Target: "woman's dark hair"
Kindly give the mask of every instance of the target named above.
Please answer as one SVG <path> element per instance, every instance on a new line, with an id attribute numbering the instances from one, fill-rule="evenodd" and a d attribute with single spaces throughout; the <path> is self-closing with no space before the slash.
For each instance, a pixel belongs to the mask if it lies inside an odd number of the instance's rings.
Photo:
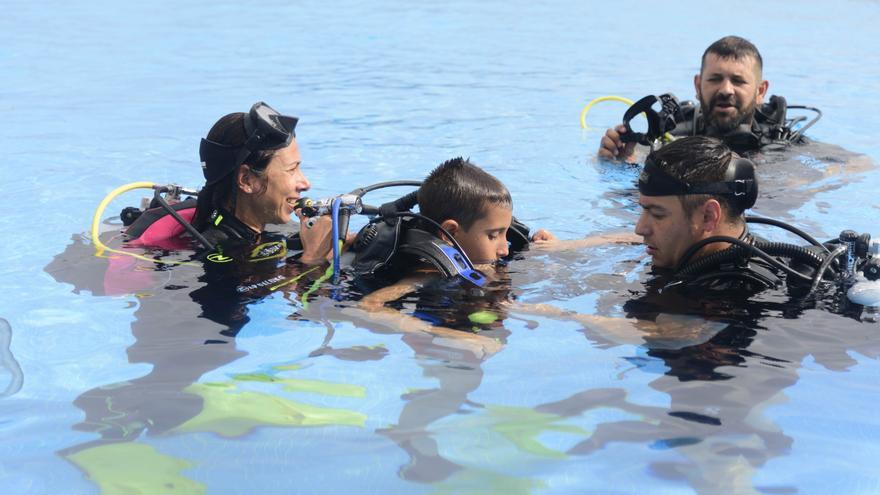
<path id="1" fill-rule="evenodd" d="M 204 187 L 198 195 L 196 213 L 192 223 L 197 230 L 202 231 L 208 227 L 208 222 L 213 211 L 222 208 L 234 213 L 237 194 L 237 169 L 215 183 Z M 210 130 L 207 136 L 207 140 L 226 145 L 241 146 L 246 142 L 247 136 L 244 124 L 245 113 L 238 112 L 229 114 L 219 119 Z M 251 172 L 259 175 L 264 172 L 275 152 L 276 151 L 256 151 L 247 156 L 243 164 L 247 164 Z"/>
<path id="2" fill-rule="evenodd" d="M 418 203 L 421 214 L 439 223 L 449 219 L 455 220 L 466 231 L 478 220 L 486 215 L 486 207 L 490 204 L 496 204 L 508 208 L 512 207 L 511 197 L 506 187 L 496 178 L 470 162 L 460 157 L 446 161 L 431 172 L 420 188 L 418 194 Z"/>

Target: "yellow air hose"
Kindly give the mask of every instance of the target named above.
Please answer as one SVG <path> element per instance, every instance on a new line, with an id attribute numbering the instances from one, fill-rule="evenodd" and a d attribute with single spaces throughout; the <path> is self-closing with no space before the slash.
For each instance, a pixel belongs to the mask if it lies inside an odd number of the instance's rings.
<path id="1" fill-rule="evenodd" d="M 95 257 L 101 257 L 106 252 L 121 254 L 152 263 L 199 266 L 199 264 L 191 262 L 154 259 L 133 253 L 108 247 L 100 239 L 99 227 L 103 213 L 110 202 L 123 193 L 137 189 L 155 189 L 155 184 L 151 182 L 135 182 L 121 186 L 110 192 L 98 206 L 93 217 L 91 231 L 92 240 L 96 248 Z M 302 299 L 305 308 L 309 307 L 306 297 L 316 290 L 321 283 L 333 276 L 333 267 L 329 266 L 323 277 L 316 280 L 308 290 L 303 294 Z M 269 288 L 273 291 L 297 281 L 319 267 L 314 267 L 297 276 Z M 340 249 L 344 243 L 340 241 Z"/>
<path id="2" fill-rule="evenodd" d="M 108 252 L 130 256 L 135 258 L 153 263 L 185 265 L 194 265 L 196 263 L 165 260 L 160 260 L 143 256 L 133 253 L 121 250 L 114 249 L 107 246 L 101 242 L 99 228 L 101 221 L 101 217 L 104 211 L 110 202 L 120 195 L 126 192 L 137 189 L 154 189 L 155 183 L 143 181 L 126 184 L 115 189 L 108 194 L 101 202 L 97 208 L 93 217 L 91 229 L 91 233 L 92 241 L 95 246 L 95 256 L 99 257 L 103 256 L 104 252 Z"/>
<path id="3" fill-rule="evenodd" d="M 597 97 L 590 101 L 583 109 L 580 116 L 581 129 L 587 129 L 586 121 L 586 117 L 591 108 L 596 104 L 606 101 L 617 101 L 631 106 L 635 103 L 628 98 L 612 95 Z M 663 135 L 664 142 L 668 142 L 674 140 L 674 137 L 668 132 Z"/>
<path id="4" fill-rule="evenodd" d="M 591 108 L 596 104 L 607 101 L 617 101 L 631 106 L 634 102 L 624 97 L 611 95 L 607 95 L 609 96 L 604 96 L 595 98 L 588 103 L 583 109 L 580 116 L 580 122 L 582 130 L 587 128 L 586 121 L 586 117 Z"/>

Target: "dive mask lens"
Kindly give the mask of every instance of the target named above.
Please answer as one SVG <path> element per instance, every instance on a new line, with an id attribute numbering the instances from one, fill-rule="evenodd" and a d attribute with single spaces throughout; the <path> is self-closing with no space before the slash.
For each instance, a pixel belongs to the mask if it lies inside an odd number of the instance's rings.
<path id="1" fill-rule="evenodd" d="M 298 118 L 282 115 L 264 102 L 257 102 L 252 107 L 245 121 L 246 130 L 249 136 L 246 146 L 250 151 L 275 150 L 288 146 L 295 135 L 295 128 Z"/>

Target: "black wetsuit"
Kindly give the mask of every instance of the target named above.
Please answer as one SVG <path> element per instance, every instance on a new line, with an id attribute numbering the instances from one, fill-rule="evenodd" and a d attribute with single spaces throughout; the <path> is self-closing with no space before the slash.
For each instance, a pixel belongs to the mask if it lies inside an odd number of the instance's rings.
<path id="1" fill-rule="evenodd" d="M 717 311 L 739 311 L 753 298 L 766 291 L 782 295 L 788 308 L 799 311 L 819 304 L 833 312 L 841 312 L 834 294 L 825 294 L 816 298 L 803 298 L 810 292 L 811 278 L 815 276 L 817 265 L 816 260 L 821 260 L 825 255 L 821 248 L 815 246 L 801 247 L 777 243 L 776 246 L 792 246 L 787 250 L 778 249 L 772 257 L 800 275 L 788 273 L 746 248 L 735 246 L 692 261 L 675 270 L 653 269 L 654 278 L 648 281 L 645 294 L 626 303 L 624 308 L 629 316 L 643 318 L 662 313 L 707 315 Z M 746 232 L 739 238 L 748 244 L 763 247 L 770 245 L 766 240 Z M 828 281 L 838 278 L 838 266 L 833 262 L 823 274 L 823 280 Z M 831 241 L 825 245 L 833 250 L 834 245 Z"/>
<path id="2" fill-rule="evenodd" d="M 209 227 L 201 232 L 217 249 L 201 251 L 196 257 L 204 262 L 205 274 L 201 279 L 206 285 L 192 292 L 191 297 L 203 307 L 205 317 L 228 326 L 233 337 L 247 321 L 247 305 L 279 290 L 291 290 L 299 284 L 301 278 L 312 281 L 325 272 L 321 267 L 306 267 L 297 262 L 302 248 L 298 233 L 288 236 L 280 233 L 256 232 L 227 212 L 220 210 L 214 217 Z"/>
<path id="3" fill-rule="evenodd" d="M 301 251 L 302 247 L 298 233 L 288 237 L 270 233 L 254 231 L 229 212 L 222 210 L 217 210 L 211 215 L 208 227 L 204 229 L 201 233 L 207 240 L 225 250 L 235 249 L 240 246 L 257 245 L 261 243 L 281 241 L 284 237 L 284 245 L 291 250 Z"/>

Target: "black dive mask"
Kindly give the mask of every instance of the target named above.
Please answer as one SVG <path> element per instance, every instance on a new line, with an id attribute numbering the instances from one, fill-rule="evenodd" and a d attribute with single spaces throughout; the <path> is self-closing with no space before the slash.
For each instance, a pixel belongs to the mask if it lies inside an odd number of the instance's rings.
<path id="1" fill-rule="evenodd" d="M 724 181 L 711 183 L 691 184 L 673 177 L 660 168 L 649 154 L 638 180 L 638 188 L 640 193 L 645 196 L 675 196 L 701 194 L 730 196 L 732 201 L 744 210 L 752 207 L 757 199 L 758 186 L 753 162 L 744 158 L 734 157 L 730 162 Z"/>
<path id="2" fill-rule="evenodd" d="M 246 141 L 240 145 L 226 145 L 205 139 L 201 140 L 199 153 L 204 175 L 206 180 L 206 185 L 214 184 L 236 170 L 248 157 L 252 152 L 276 150 L 288 146 L 295 136 L 295 127 L 298 121 L 296 117 L 282 115 L 263 102 L 256 102 L 244 118 L 244 124 L 247 137 Z"/>
<path id="3" fill-rule="evenodd" d="M 655 141 L 674 129 L 678 123 L 684 121 L 684 114 L 686 109 L 690 110 L 690 103 L 680 104 L 676 97 L 669 92 L 658 96 L 649 95 L 636 102 L 628 108 L 623 117 L 623 124 L 627 131 L 619 136 L 623 142 L 635 142 L 650 147 Z M 630 125 L 630 121 L 641 113 L 645 114 L 648 124 L 648 129 L 646 133 L 634 132 Z M 653 110 L 653 105 L 659 101 L 661 107 L 659 111 Z"/>

